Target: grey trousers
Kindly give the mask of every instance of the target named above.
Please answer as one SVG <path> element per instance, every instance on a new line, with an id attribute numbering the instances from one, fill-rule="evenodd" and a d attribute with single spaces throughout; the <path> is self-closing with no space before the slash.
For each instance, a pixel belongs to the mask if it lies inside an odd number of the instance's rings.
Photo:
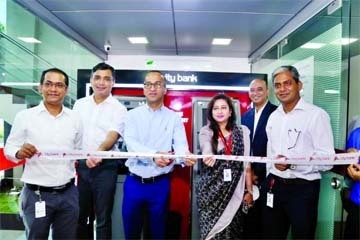
<path id="1" fill-rule="evenodd" d="M 78 191 L 76 187 L 73 185 L 63 192 L 57 193 L 41 192 L 41 200 L 46 202 L 46 217 L 35 218 L 35 202 L 39 201 L 39 196 L 32 190 L 25 186 L 24 187 L 20 196 L 20 214 L 23 220 L 25 227 L 27 239 L 48 239 L 50 227 L 52 230 L 52 239 L 76 239 L 76 228 L 79 215 L 79 200 Z"/>

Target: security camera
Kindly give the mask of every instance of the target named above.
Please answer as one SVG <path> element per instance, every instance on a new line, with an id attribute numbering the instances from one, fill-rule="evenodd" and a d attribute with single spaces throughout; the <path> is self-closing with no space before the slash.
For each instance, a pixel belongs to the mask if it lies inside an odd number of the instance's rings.
<path id="1" fill-rule="evenodd" d="M 110 42 L 108 40 L 104 45 L 104 49 L 107 53 L 108 52 L 111 50 L 112 46 Z"/>

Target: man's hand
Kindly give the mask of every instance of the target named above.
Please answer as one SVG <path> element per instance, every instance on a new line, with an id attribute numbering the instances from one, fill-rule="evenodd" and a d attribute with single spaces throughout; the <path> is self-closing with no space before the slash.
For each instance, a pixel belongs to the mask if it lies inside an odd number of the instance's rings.
<path id="1" fill-rule="evenodd" d="M 289 169 L 290 165 L 288 164 L 275 164 L 275 168 L 279 170 L 280 171 L 284 171 L 288 169 Z"/>
<path id="2" fill-rule="evenodd" d="M 244 201 L 246 201 L 248 203 L 248 207 L 251 208 L 253 205 L 253 197 L 251 193 L 247 192 L 244 194 L 243 202 Z"/>
<path id="3" fill-rule="evenodd" d="M 95 158 L 91 157 L 86 160 L 86 164 L 88 168 L 93 168 L 99 165 L 102 161 L 102 159 L 100 158 Z"/>
<path id="4" fill-rule="evenodd" d="M 277 163 L 273 165 L 276 166 L 274 167 L 280 171 L 284 171 L 288 169 L 289 169 L 290 165 L 291 164 L 281 164 Z M 282 155 L 278 155 L 277 154 L 276 159 L 284 158 L 286 156 Z"/>
<path id="5" fill-rule="evenodd" d="M 216 161 L 216 160 L 213 156 L 211 157 L 207 157 L 203 158 L 203 163 L 208 166 L 211 167 L 213 167 L 215 165 Z"/>
<path id="6" fill-rule="evenodd" d="M 185 158 L 184 161 L 185 165 L 188 166 L 192 166 L 196 163 L 197 159 L 195 158 Z M 188 155 L 194 155 L 190 152 L 185 153 Z"/>
<path id="7" fill-rule="evenodd" d="M 351 164 L 347 169 L 347 171 L 349 175 L 353 180 L 360 181 L 360 164 Z"/>
<path id="8" fill-rule="evenodd" d="M 257 185 L 258 183 L 259 176 L 258 178 L 257 174 L 256 176 L 254 171 L 252 168 L 251 173 L 252 179 L 252 183 Z"/>
<path id="9" fill-rule="evenodd" d="M 34 145 L 27 143 L 25 143 L 15 155 L 16 158 L 19 159 L 30 158 L 35 154 L 36 154 L 38 150 L 36 148 Z"/>
<path id="10" fill-rule="evenodd" d="M 173 160 L 172 160 L 168 158 L 160 157 L 156 157 L 158 158 L 154 158 L 154 161 L 157 166 L 161 167 L 165 167 L 169 165 Z M 169 155 L 169 153 L 167 152 L 162 152 L 159 151 L 155 153 L 158 154 Z"/>

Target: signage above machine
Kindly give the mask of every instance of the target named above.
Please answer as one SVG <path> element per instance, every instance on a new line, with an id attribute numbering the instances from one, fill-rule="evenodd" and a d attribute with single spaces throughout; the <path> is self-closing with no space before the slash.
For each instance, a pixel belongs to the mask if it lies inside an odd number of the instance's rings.
<path id="1" fill-rule="evenodd" d="M 179 90 L 220 90 L 227 91 L 225 90 L 240 91 L 248 91 L 248 87 L 251 81 L 256 78 L 267 79 L 267 74 L 245 73 L 214 72 L 201 72 L 179 71 L 161 71 L 166 81 L 168 89 Z M 114 87 L 127 88 L 143 88 L 143 84 L 145 76 L 148 72 L 147 70 L 116 70 L 116 82 Z M 89 82 L 91 73 L 91 69 L 80 69 L 78 72 L 78 97 L 82 97 L 90 93 L 89 90 Z"/>

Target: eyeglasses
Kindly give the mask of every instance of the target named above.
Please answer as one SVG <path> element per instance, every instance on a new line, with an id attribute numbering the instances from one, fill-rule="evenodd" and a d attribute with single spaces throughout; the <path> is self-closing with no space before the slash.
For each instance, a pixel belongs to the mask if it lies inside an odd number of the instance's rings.
<path id="1" fill-rule="evenodd" d="M 301 130 L 297 130 L 296 128 L 292 129 L 289 129 L 288 131 L 289 145 L 288 150 L 295 148 L 298 142 L 299 138 L 301 134 Z"/>
<path id="2" fill-rule="evenodd" d="M 144 88 L 147 89 L 151 89 L 153 87 L 156 89 L 160 89 L 163 85 L 163 83 L 159 82 L 152 83 L 148 82 L 145 82 L 144 84 Z"/>
<path id="3" fill-rule="evenodd" d="M 293 84 L 294 83 L 290 80 L 287 80 L 281 83 L 277 82 L 274 83 L 274 87 L 276 90 L 281 88 L 283 86 L 285 88 L 291 88 Z"/>
<path id="4" fill-rule="evenodd" d="M 46 88 L 50 88 L 55 86 L 56 89 L 63 89 L 67 87 L 64 83 L 58 82 L 54 83 L 50 81 L 47 81 L 43 83 L 43 86 Z"/>

